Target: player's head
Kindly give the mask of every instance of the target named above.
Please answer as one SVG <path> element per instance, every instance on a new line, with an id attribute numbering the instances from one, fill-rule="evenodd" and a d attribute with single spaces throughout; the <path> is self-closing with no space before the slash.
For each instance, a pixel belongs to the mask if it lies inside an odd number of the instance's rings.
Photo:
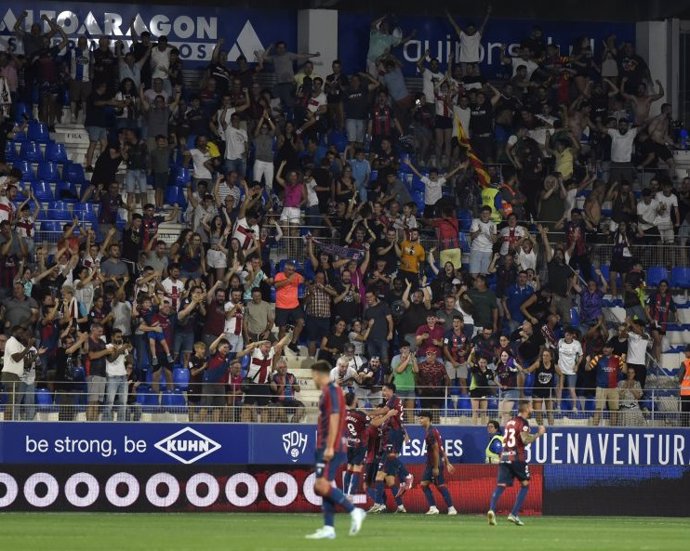
<path id="1" fill-rule="evenodd" d="M 347 404 L 348 408 L 354 409 L 357 405 L 357 401 L 356 396 L 352 392 L 348 392 L 345 396 L 346 406 Z"/>
<path id="2" fill-rule="evenodd" d="M 532 411 L 532 405 L 530 401 L 526 400 L 519 401 L 518 410 L 519 415 L 526 419 L 530 418 Z"/>
<path id="3" fill-rule="evenodd" d="M 500 430 L 500 426 L 498 421 L 494 420 L 490 420 L 487 424 L 487 430 L 490 435 L 497 434 Z"/>
<path id="4" fill-rule="evenodd" d="M 331 368 L 330 364 L 327 362 L 322 360 L 314 363 L 311 368 L 312 374 L 312 378 L 314 382 L 317 389 L 320 389 L 328 384 Z"/>
<path id="5" fill-rule="evenodd" d="M 382 394 L 385 399 L 388 400 L 395 394 L 396 390 L 396 386 L 395 384 L 391 382 L 392 383 L 387 383 L 383 385 L 382 390 Z"/>
<path id="6" fill-rule="evenodd" d="M 430 411 L 426 410 L 422 410 L 419 414 L 419 421 L 421 426 L 426 429 L 427 428 L 432 424 L 432 415 Z"/>

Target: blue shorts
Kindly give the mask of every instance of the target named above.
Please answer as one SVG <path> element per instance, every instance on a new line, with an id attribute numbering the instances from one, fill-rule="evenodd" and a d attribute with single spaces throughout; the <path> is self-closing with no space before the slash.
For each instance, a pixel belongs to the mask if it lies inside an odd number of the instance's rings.
<path id="1" fill-rule="evenodd" d="M 404 432 L 400 429 L 389 429 L 387 435 L 385 452 L 389 453 L 393 452 L 397 454 L 401 453 L 404 440 Z"/>
<path id="2" fill-rule="evenodd" d="M 443 466 L 439 467 L 439 472 L 438 476 L 434 477 L 432 471 L 433 470 L 431 465 L 426 465 L 421 481 L 428 481 L 438 486 L 445 485 L 444 471 Z"/>
<path id="3" fill-rule="evenodd" d="M 512 486 L 514 479 L 518 479 L 520 482 L 529 480 L 530 476 L 529 467 L 527 463 L 523 461 L 516 461 L 512 462 L 500 462 L 497 483 L 498 485 Z"/>
<path id="4" fill-rule="evenodd" d="M 378 466 L 378 470 L 384 472 L 386 476 L 395 476 L 398 474 L 399 466 L 399 460 L 395 457 L 384 456 Z"/>
<path id="5" fill-rule="evenodd" d="M 347 464 L 349 465 L 358 466 L 363 465 L 367 450 L 367 446 L 360 446 L 358 447 L 348 448 L 347 455 Z"/>
<path id="6" fill-rule="evenodd" d="M 343 452 L 335 453 L 333 458 L 326 463 L 323 459 L 323 454 L 325 450 L 316 450 L 316 464 L 315 468 L 316 478 L 326 478 L 329 482 L 335 480 L 339 467 L 345 464 L 347 460 L 346 453 Z"/>
<path id="7" fill-rule="evenodd" d="M 160 332 L 161 333 L 152 331 L 147 333 L 148 338 L 158 342 L 161 342 L 165 340 L 165 336 L 164 333 Z"/>

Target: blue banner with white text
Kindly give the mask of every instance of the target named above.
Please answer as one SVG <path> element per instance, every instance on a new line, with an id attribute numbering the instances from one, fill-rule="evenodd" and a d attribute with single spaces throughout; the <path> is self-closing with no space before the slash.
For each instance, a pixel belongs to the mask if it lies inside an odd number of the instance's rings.
<path id="1" fill-rule="evenodd" d="M 568 55 L 574 42 L 581 37 L 589 37 L 594 56 L 598 60 L 603 48 L 603 40 L 611 34 L 616 34 L 617 43 L 635 40 L 635 24 L 627 22 L 579 22 L 490 19 L 481 40 L 480 63 L 482 74 L 486 77 L 493 78 L 506 75 L 511 71 L 510 67 L 504 68 L 501 64 L 502 45 L 508 46 L 511 54 L 515 54 L 515 48 L 529 36 L 534 26 L 538 25 L 542 28 L 546 42 L 558 45 L 562 56 Z M 404 45 L 394 49 L 394 53 L 403 64 L 403 71 L 408 77 L 417 74 L 415 65 L 428 49 L 431 56 L 440 60 L 444 71 L 451 52 L 459 59 L 460 43 L 455 31 L 447 19 L 442 17 L 399 17 L 394 24 L 400 27 L 403 35 L 408 35 L 416 29 L 415 37 Z M 339 54 L 346 72 L 364 70 L 369 41 L 370 24 L 373 17 L 363 14 L 340 12 L 339 17 Z M 459 12 L 454 14 L 462 29 L 470 22 Z M 474 20 L 474 24 L 479 26 L 481 21 Z"/>
<path id="2" fill-rule="evenodd" d="M 48 30 L 47 24 L 40 19 L 44 14 L 50 19 L 55 18 L 73 44 L 79 35 L 86 35 L 94 46 L 98 39 L 103 36 L 130 44 L 132 39 L 131 27 L 133 21 L 137 35 L 147 30 L 154 37 L 166 35 L 170 44 L 178 48 L 185 68 L 203 68 L 209 63 L 215 45 L 221 37 L 225 40 L 223 47 L 228 53 L 228 59 L 234 62 L 241 53 L 252 63 L 255 59 L 254 51 L 264 51 L 269 44 L 283 40 L 292 51 L 297 48 L 297 12 L 293 10 L 271 10 L 185 5 L 133 4 L 80 3 L 76 2 L 66 5 L 59 2 L 23 2 L 11 0 L 0 5 L 0 50 L 8 49 L 22 53 L 21 41 L 14 36 L 13 28 L 18 18 L 25 9 L 28 13 L 23 27 L 26 31 L 33 22 L 39 22 L 44 32 Z"/>
<path id="3" fill-rule="evenodd" d="M 243 465 L 311 465 L 314 460 L 315 427 L 310 425 L 254 424 L 84 423 L 0 422 L 0 464 L 97 464 L 162 465 L 166 464 Z M 564 428 L 551 428 L 545 436 L 527 449 L 530 463 L 551 465 L 668 466 L 690 466 L 690 429 Z M 439 425 L 447 455 L 453 463 L 483 463 L 488 436 L 484 427 L 452 426 Z M 402 459 L 409 463 L 423 463 L 425 454 L 423 430 L 418 426 L 408 426 L 410 441 L 404 446 Z"/>

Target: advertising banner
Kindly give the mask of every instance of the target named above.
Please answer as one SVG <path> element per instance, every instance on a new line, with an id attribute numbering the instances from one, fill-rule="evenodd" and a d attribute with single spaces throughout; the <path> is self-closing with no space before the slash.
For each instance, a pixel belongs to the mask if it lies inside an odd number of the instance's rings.
<path id="1" fill-rule="evenodd" d="M 167 464 L 242 465 L 312 465 L 314 460 L 315 427 L 311 425 L 265 424 L 199 424 L 143 423 L 8 423 L 0 423 L 0 464 L 20 464 L 163 465 Z M 683 429 L 565 428 L 551 428 L 546 435 L 528 448 L 528 460 L 533 464 L 569 465 L 656 466 L 690 466 L 690 431 Z M 488 436 L 484 427 L 439 425 L 444 447 L 451 462 L 457 464 L 483 463 Z M 404 445 L 402 459 L 409 464 L 423 463 L 425 454 L 423 429 L 412 424 L 408 429 L 410 440 Z"/>
<path id="2" fill-rule="evenodd" d="M 0 511 L 64 511 L 153 512 L 158 511 L 183 512 L 320 512 L 321 500 L 313 491 L 314 478 L 313 469 L 301 466 L 237 466 L 223 467 L 145 466 L 120 469 L 114 466 L 49 466 L 14 465 L 0 467 Z M 497 467 L 485 465 L 460 466 L 446 481 L 456 507 L 461 514 L 483 514 L 495 485 Z M 531 489 L 523 509 L 525 515 L 542 514 L 543 466 L 531 470 Z M 404 504 L 409 513 L 423 513 L 429 508 L 418 484 L 404 495 Z M 508 490 L 502 499 L 497 513 L 506 514 L 512 505 L 518 486 Z M 355 504 L 367 506 L 373 503 L 364 493 L 353 496 Z M 415 466 L 410 470 L 417 479 L 422 475 L 423 466 Z M 436 492 L 440 510 L 446 511 L 441 496 Z M 395 504 L 388 491 L 389 509 L 394 510 Z"/>
<path id="3" fill-rule="evenodd" d="M 154 37 L 167 35 L 170 44 L 178 48 L 185 68 L 204 68 L 210 60 L 213 49 L 219 38 L 225 39 L 224 47 L 229 53 L 228 58 L 233 62 L 241 53 L 251 62 L 255 60 L 254 51 L 264 51 L 269 44 L 283 39 L 293 51 L 297 46 L 297 12 L 293 10 L 266 10 L 231 7 L 214 8 L 209 6 L 144 4 L 93 4 L 76 2 L 66 5 L 59 2 L 23 2 L 11 0 L 0 5 L 0 49 L 8 49 L 22 53 L 21 41 L 14 36 L 13 29 L 16 20 L 25 9 L 28 13 L 24 27 L 26 31 L 32 22 L 39 22 L 44 31 L 48 30 L 47 24 L 41 20 L 42 14 L 55 19 L 65 31 L 72 46 L 79 35 L 85 34 L 94 44 L 102 35 L 114 40 L 122 40 L 127 46 L 132 42 L 131 24 L 134 19 L 134 28 L 138 34 L 148 30 Z"/>
<path id="4" fill-rule="evenodd" d="M 526 39 L 535 25 L 542 27 L 547 43 L 559 44 L 561 55 L 568 55 L 571 47 L 578 37 L 590 37 L 595 59 L 599 56 L 603 48 L 602 40 L 614 33 L 619 41 L 635 41 L 635 24 L 627 22 L 578 22 L 490 19 L 481 41 L 481 69 L 484 76 L 494 78 L 507 71 L 501 65 L 501 45 L 507 45 L 511 54 L 515 52 L 516 46 Z M 403 72 L 410 77 L 417 74 L 415 65 L 428 49 L 431 56 L 440 60 L 444 69 L 451 52 L 459 59 L 459 40 L 455 31 L 445 17 L 398 17 L 394 24 L 400 27 L 404 36 L 416 29 L 416 36 L 405 45 L 397 48 L 393 52 L 403 64 Z M 363 14 L 340 12 L 339 17 L 339 54 L 346 72 L 364 70 L 369 41 L 370 22 L 375 17 Z M 455 14 L 461 27 L 465 29 L 469 22 L 460 12 Z M 473 20 L 474 25 L 480 26 L 482 20 Z"/>

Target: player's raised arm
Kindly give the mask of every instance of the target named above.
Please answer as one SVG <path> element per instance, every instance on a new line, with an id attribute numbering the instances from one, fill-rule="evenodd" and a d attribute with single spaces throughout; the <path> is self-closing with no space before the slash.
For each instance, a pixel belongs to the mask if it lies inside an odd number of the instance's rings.
<path id="1" fill-rule="evenodd" d="M 535 441 L 546 433 L 546 429 L 543 425 L 539 425 L 537 433 L 533 433 L 525 431 L 520 433 L 520 436 L 524 444 L 526 445 L 530 444 Z"/>

